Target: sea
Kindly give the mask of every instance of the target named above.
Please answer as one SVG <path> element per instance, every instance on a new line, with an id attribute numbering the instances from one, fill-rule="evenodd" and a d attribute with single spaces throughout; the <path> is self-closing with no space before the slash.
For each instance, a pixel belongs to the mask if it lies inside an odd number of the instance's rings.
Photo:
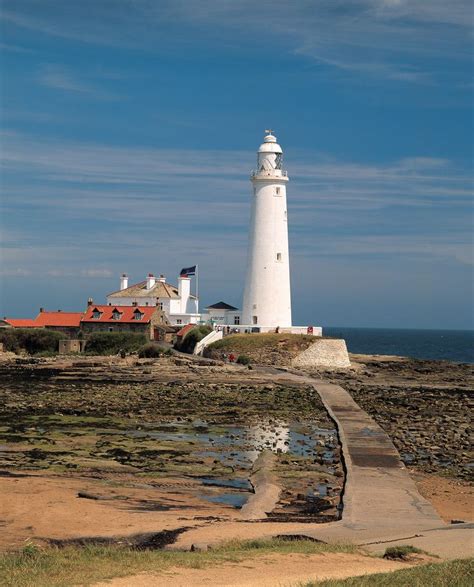
<path id="1" fill-rule="evenodd" d="M 474 363 L 474 331 L 448 330 L 428 330 L 342 327 L 323 327 L 323 335 L 345 339 L 349 352 L 360 354 L 372 354 L 405 356 L 420 359 L 426 359 L 445 360 L 464 363 Z"/>

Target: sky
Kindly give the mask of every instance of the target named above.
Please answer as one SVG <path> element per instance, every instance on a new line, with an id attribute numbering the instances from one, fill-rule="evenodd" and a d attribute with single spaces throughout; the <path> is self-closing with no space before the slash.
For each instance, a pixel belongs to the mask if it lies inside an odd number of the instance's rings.
<path id="1" fill-rule="evenodd" d="M 199 264 L 201 307 L 222 300 L 240 308 L 246 262 L 251 190 L 249 179 L 265 129 L 272 128 L 284 150 L 284 162 L 290 178 L 287 188 L 294 325 L 473 329 L 473 309 L 472 6 L 468 0 L 260 0 L 2 0 L 0 13 L 1 91 L 0 101 L 1 201 L 0 316 L 34 317 L 39 309 L 83 310 L 89 296 L 98 303 L 118 288 L 120 272 L 127 272 L 132 283 L 143 280 L 147 273 L 164 274 L 174 284 L 181 267 Z"/>

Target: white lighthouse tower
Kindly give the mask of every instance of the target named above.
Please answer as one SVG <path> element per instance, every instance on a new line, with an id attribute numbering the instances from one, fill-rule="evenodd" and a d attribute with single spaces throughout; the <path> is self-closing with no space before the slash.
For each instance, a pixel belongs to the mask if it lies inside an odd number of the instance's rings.
<path id="1" fill-rule="evenodd" d="M 259 148 L 257 158 L 257 169 L 251 175 L 253 190 L 247 268 L 242 311 L 242 324 L 258 327 L 263 331 L 278 327 L 287 328 L 292 326 L 287 214 L 286 187 L 288 180 L 286 171 L 282 170 L 282 150 L 271 130 L 267 130 L 263 143 Z"/>

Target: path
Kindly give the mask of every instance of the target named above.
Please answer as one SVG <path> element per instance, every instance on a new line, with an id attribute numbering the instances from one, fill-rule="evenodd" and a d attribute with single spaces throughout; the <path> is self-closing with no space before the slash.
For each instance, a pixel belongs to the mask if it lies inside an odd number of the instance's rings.
<path id="1" fill-rule="evenodd" d="M 359 554 L 339 554 L 335 553 L 313 554 L 295 554 L 268 554 L 244 558 L 238 561 L 224 562 L 214 566 L 205 566 L 199 568 L 172 567 L 157 573 L 146 572 L 130 576 L 117 578 L 95 584 L 94 587 L 168 587 L 172 585 L 176 587 L 269 587 L 305 584 L 309 581 L 319 581 L 327 579 L 338 579 L 375 573 L 396 571 L 408 567 L 407 563 L 403 563 L 364 556 Z"/>
<path id="2" fill-rule="evenodd" d="M 209 528 L 197 528 L 182 535 L 174 547 L 181 548 L 189 546 L 191 542 L 203 544 L 231 538 L 253 538 L 285 533 L 290 534 L 298 533 L 325 541 L 346 541 L 366 545 L 375 552 L 384 551 L 386 546 L 399 543 L 419 546 L 442 557 L 451 558 L 471 556 L 473 551 L 473 524 L 447 525 L 436 512 L 431 504 L 420 495 L 391 440 L 379 425 L 363 410 L 342 387 L 301 374 L 279 371 L 275 369 L 262 367 L 257 370 L 272 374 L 272 381 L 279 383 L 296 383 L 314 386 L 328 411 L 337 424 L 346 470 L 346 479 L 343 500 L 344 507 L 341 521 L 328 524 L 291 524 L 282 530 L 282 524 L 232 524 L 216 524 Z"/>

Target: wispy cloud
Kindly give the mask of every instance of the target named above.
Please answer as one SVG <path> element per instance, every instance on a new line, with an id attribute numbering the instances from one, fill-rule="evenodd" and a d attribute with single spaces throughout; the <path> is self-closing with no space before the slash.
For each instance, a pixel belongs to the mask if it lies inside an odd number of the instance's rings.
<path id="1" fill-rule="evenodd" d="M 132 257 L 147 242 L 153 242 L 159 251 L 173 241 L 174 253 L 179 256 L 188 249 L 212 256 L 216 250 L 238 250 L 244 263 L 249 205 L 248 171 L 253 161 L 253 153 L 129 148 L 112 147 L 104 145 L 39 141 L 19 134 L 3 138 L 2 168 L 5 180 L 4 205 L 11 219 L 27 208 L 33 216 L 36 232 L 9 239 L 4 249 L 17 261 L 21 261 L 23 250 L 32 249 L 47 265 L 52 249 L 65 245 L 76 230 L 77 246 L 65 250 L 66 257 L 80 259 L 83 267 L 98 255 L 108 258 L 115 253 L 117 239 L 122 250 Z M 314 254 L 389 254 L 410 255 L 417 251 L 430 256 L 450 256 L 461 263 L 468 259 L 470 202 L 472 197 L 472 172 L 446 159 L 420 156 L 405 158 L 384 164 L 346 162 L 320 153 L 295 153 L 289 155 L 290 176 L 289 207 L 294 250 Z M 314 226 L 320 234 L 333 234 L 333 239 L 315 244 Z M 393 239 L 379 237 L 380 227 Z M 180 226 L 179 247 L 176 242 L 176 224 Z M 50 248 L 44 245 L 44 233 L 49 235 Z M 440 225 L 443 229 L 443 242 L 439 235 Z"/>
<path id="2" fill-rule="evenodd" d="M 58 90 L 92 96 L 101 99 L 116 99 L 113 95 L 100 89 L 89 82 L 82 79 L 81 77 L 65 67 L 53 64 L 46 64 L 41 67 L 38 76 L 38 80 L 41 85 Z"/>
<path id="3" fill-rule="evenodd" d="M 122 0 L 112 12 L 104 3 L 77 3 L 65 5 L 57 0 L 43 0 L 40 11 L 36 3 L 26 2 L 20 5 L 12 0 L 4 0 L 3 19 L 16 26 L 55 36 L 73 39 L 80 42 L 132 46 L 150 50 L 165 50 L 178 44 L 218 42 L 223 47 L 244 41 L 269 47 L 273 46 L 301 54 L 330 68 L 403 82 L 434 82 L 419 61 L 420 56 L 470 59 L 470 36 L 472 29 L 472 5 L 466 0 L 312 0 L 301 0 L 296 3 L 244 0 L 237 2 L 223 2 L 219 0 L 202 0 L 189 9 L 189 2 L 184 0 L 162 0 L 156 3 L 145 0 Z"/>
<path id="4" fill-rule="evenodd" d="M 109 278 L 113 276 L 112 270 L 108 269 L 82 269 L 78 271 L 74 271 L 70 269 L 58 268 L 60 269 L 51 269 L 47 271 L 47 275 L 51 277 L 84 277 L 92 279 L 98 279 Z"/>
<path id="5" fill-rule="evenodd" d="M 6 51 L 16 53 L 23 53 L 27 54 L 32 53 L 34 52 L 30 49 L 20 46 L 7 43 L 0 42 L 0 50 L 2 51 Z"/>

